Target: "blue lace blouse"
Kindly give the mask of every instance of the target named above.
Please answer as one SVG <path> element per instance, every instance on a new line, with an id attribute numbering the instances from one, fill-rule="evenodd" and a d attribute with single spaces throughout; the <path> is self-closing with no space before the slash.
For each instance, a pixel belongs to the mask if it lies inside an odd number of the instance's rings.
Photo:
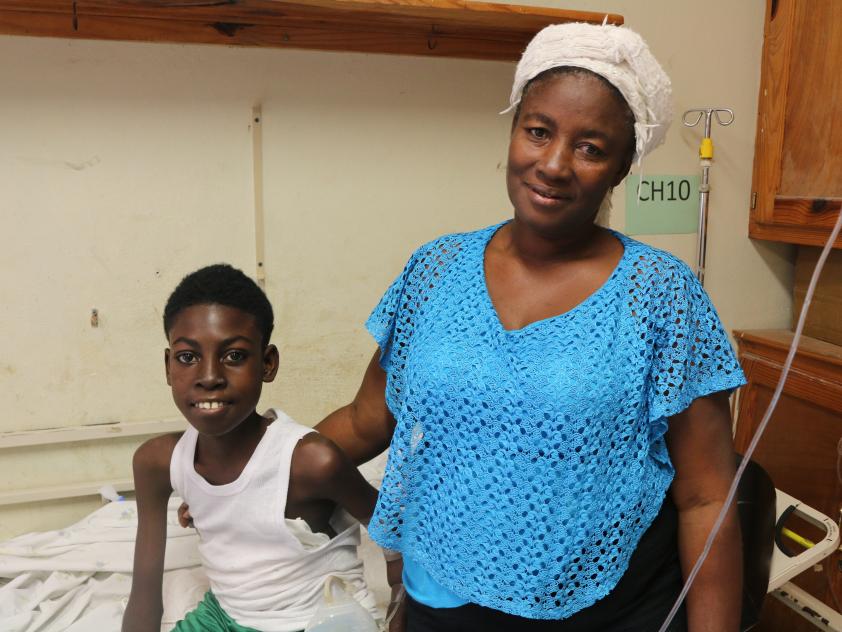
<path id="1" fill-rule="evenodd" d="M 658 512 L 674 474 L 664 439 L 668 417 L 686 409 L 695 398 L 744 384 L 744 377 L 713 306 L 691 271 L 678 258 L 615 232 L 625 249 L 619 264 L 601 288 L 568 312 L 511 331 L 503 328 L 491 302 L 485 281 L 484 251 L 500 224 L 477 231 L 440 237 L 418 249 L 365 323 L 381 349 L 381 365 L 387 374 L 386 401 L 397 422 L 381 491 L 368 531 L 378 544 L 410 555 L 439 584 L 468 601 L 532 619 L 562 619 L 598 601 L 618 583 L 639 540 Z"/>

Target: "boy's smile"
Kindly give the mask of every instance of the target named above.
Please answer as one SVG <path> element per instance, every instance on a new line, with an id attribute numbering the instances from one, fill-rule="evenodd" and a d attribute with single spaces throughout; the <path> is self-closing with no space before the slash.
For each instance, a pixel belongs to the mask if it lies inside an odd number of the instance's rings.
<path id="1" fill-rule="evenodd" d="M 263 382 L 272 382 L 278 367 L 277 349 L 271 344 L 264 348 L 260 330 L 253 315 L 236 308 L 218 304 L 192 305 L 180 311 L 174 319 L 169 331 L 170 348 L 165 351 L 167 382 L 171 385 L 174 402 L 188 422 L 202 434 L 212 436 L 222 436 L 234 430 L 254 414 L 259 399 Z"/>

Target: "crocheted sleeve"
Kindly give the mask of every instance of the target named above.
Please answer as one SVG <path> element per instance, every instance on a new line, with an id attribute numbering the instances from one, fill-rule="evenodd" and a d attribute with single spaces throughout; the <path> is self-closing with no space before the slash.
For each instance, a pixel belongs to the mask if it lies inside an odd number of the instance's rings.
<path id="1" fill-rule="evenodd" d="M 406 264 L 402 272 L 389 287 L 366 321 L 365 326 L 380 347 L 380 364 L 388 376 L 386 395 L 387 405 L 394 414 L 399 410 L 398 399 L 402 390 L 406 358 L 415 326 L 415 319 L 423 301 L 422 287 L 425 267 L 429 268 L 427 257 L 428 244 L 415 251 Z"/>
<path id="2" fill-rule="evenodd" d="M 649 383 L 649 417 L 652 422 L 661 421 L 686 409 L 697 398 L 724 390 L 731 390 L 746 383 L 744 375 L 719 318 L 707 294 L 697 279 L 683 262 L 666 260 L 661 281 L 663 290 L 660 294 L 660 307 L 656 319 L 655 344 Z"/>

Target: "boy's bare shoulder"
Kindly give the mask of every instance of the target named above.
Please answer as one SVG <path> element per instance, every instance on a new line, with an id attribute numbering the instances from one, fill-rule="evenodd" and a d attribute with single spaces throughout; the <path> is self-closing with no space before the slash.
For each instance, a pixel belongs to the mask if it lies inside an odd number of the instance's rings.
<path id="1" fill-rule="evenodd" d="M 146 441 L 136 449 L 133 459 L 133 466 L 137 472 L 152 474 L 158 472 L 165 472 L 169 476 L 170 463 L 175 446 L 183 433 L 179 432 L 156 436 Z"/>
<path id="2" fill-rule="evenodd" d="M 291 474 L 297 483 L 316 485 L 330 481 L 341 474 L 352 466 L 345 454 L 333 441 L 317 432 L 311 432 L 304 436 L 294 449 L 291 466 Z"/>

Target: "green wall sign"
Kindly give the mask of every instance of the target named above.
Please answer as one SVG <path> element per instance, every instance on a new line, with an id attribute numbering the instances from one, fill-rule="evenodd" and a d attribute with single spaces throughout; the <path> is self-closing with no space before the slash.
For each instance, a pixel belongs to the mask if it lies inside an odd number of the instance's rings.
<path id="1" fill-rule="evenodd" d="M 626 180 L 626 233 L 630 235 L 651 234 L 677 234 L 696 233 L 698 229 L 699 201 L 699 176 L 671 176 L 661 175 L 651 176 L 645 175 L 642 182 L 639 175 L 629 175 Z M 640 193 L 638 200 L 638 188 Z"/>

